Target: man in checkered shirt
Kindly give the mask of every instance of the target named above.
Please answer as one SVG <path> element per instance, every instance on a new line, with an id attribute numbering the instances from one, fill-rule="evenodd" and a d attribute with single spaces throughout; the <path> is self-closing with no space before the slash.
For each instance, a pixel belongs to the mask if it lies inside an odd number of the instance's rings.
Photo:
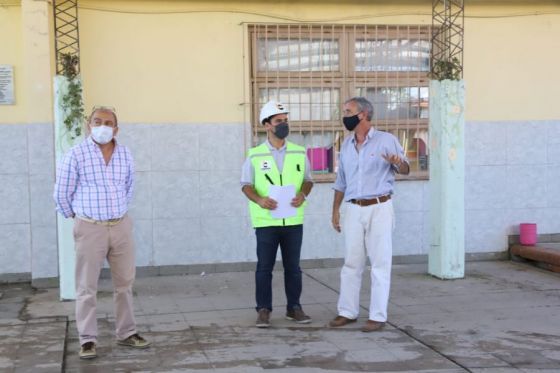
<path id="1" fill-rule="evenodd" d="M 134 183 L 134 170 L 133 159 L 129 149 L 116 141 L 115 137 L 119 131 L 116 113 L 113 108 L 95 106 L 88 120 L 88 128 L 90 135 L 84 141 L 70 149 L 59 166 L 54 193 L 57 211 L 65 217 L 74 219 L 74 237 L 76 253 L 76 320 L 81 348 L 78 356 L 83 359 L 96 358 L 97 329 L 96 310 L 96 296 L 99 277 L 105 258 L 109 262 L 114 289 L 117 343 L 134 348 L 146 348 L 151 344 L 137 333 L 133 307 L 132 287 L 135 277 L 135 258 L 131 219 L 127 215 L 128 206 L 131 200 Z"/>

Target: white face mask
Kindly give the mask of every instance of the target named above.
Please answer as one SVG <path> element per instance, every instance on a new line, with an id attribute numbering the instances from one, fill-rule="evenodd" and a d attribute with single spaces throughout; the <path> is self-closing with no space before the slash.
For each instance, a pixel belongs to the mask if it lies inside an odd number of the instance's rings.
<path id="1" fill-rule="evenodd" d="M 99 126 L 91 127 L 91 133 L 93 140 L 99 144 L 103 145 L 109 143 L 113 138 L 113 127 L 105 126 L 106 125 L 103 125 Z"/>

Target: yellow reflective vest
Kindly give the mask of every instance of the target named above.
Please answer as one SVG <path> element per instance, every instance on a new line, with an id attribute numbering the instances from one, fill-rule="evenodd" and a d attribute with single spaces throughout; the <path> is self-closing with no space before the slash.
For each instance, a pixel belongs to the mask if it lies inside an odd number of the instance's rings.
<path id="1" fill-rule="evenodd" d="M 284 161 L 282 173 L 280 173 L 273 156 L 266 143 L 250 149 L 248 153 L 254 172 L 254 187 L 258 195 L 263 196 L 268 196 L 271 184 L 280 186 L 295 185 L 296 194 L 300 192 L 304 179 L 306 163 L 305 160 L 306 155 L 305 148 L 287 141 L 286 142 L 287 146 Z M 249 200 L 249 208 L 253 227 L 286 226 L 298 225 L 303 224 L 305 202 L 298 208 L 296 216 L 284 219 L 274 218 L 271 215 L 271 210 L 261 208 L 258 204 Z"/>

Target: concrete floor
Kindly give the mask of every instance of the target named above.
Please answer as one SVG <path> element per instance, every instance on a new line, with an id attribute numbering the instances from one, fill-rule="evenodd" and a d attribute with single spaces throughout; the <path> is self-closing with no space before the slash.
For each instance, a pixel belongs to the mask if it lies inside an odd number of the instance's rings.
<path id="1" fill-rule="evenodd" d="M 367 316 L 369 281 L 365 276 L 362 297 L 363 310 L 359 322 L 340 329 L 330 329 L 325 325 L 335 316 L 339 282 L 339 269 L 305 269 L 302 302 L 304 309 L 314 319 L 312 324 L 300 326 L 284 319 L 285 301 L 282 272 L 275 272 L 274 283 L 275 306 L 270 330 L 254 328 L 256 316 L 253 306 L 254 274 L 248 272 L 141 278 L 135 284 L 135 306 L 139 331 L 154 344 L 147 350 L 131 350 L 114 343 L 111 282 L 102 279 L 98 297 L 99 335 L 97 360 L 81 361 L 77 353 L 79 347 L 73 314 L 74 302 L 59 302 L 57 289 L 35 290 L 24 284 L 0 286 L 0 372 L 100 372 L 121 371 L 196 372 L 203 371 L 226 372 L 260 372 L 268 369 L 277 372 L 538 372 L 560 372 L 560 277 L 519 262 L 467 262 L 467 277 L 461 280 L 442 281 L 427 275 L 425 265 L 394 265 L 388 326 L 382 331 L 366 334 L 359 331 Z"/>

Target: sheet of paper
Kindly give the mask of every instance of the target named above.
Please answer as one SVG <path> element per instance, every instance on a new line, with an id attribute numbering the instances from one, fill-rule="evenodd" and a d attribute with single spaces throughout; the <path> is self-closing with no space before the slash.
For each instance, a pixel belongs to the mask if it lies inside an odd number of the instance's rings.
<path id="1" fill-rule="evenodd" d="M 295 186 L 293 185 L 281 186 L 271 185 L 269 191 L 269 197 L 277 201 L 277 207 L 275 210 L 271 210 L 271 215 L 272 217 L 281 219 L 296 216 L 297 212 L 297 208 L 291 206 L 291 202 L 294 197 L 295 199 Z"/>

